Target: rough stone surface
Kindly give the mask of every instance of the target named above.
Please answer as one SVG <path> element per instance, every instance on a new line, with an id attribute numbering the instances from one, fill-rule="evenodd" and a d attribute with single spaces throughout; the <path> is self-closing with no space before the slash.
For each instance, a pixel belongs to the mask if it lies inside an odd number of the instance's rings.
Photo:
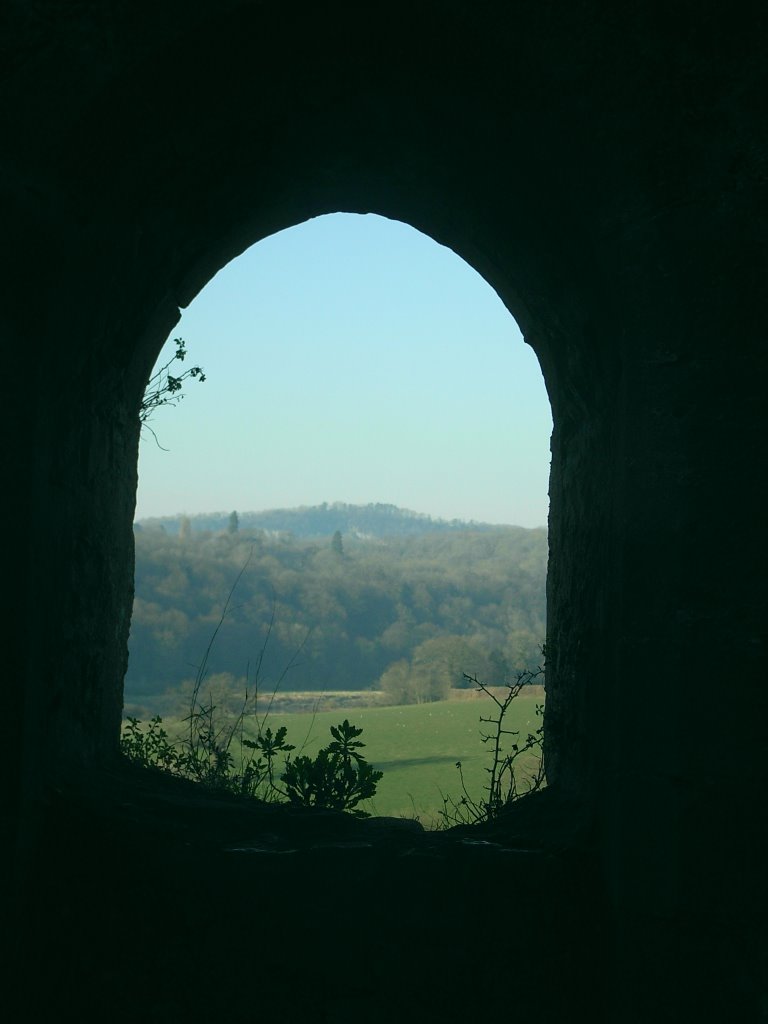
<path id="1" fill-rule="evenodd" d="M 127 960 L 119 909 L 122 880 L 138 858 L 144 883 L 160 878 L 170 912 L 186 906 L 181 878 L 215 888 L 237 858 L 200 845 L 172 890 L 179 838 L 160 850 L 141 820 L 123 845 L 86 795 L 90 779 L 50 796 L 65 770 L 104 771 L 115 757 L 132 588 L 131 522 L 136 482 L 137 408 L 143 382 L 179 311 L 229 259 L 271 232 L 330 211 L 375 212 L 406 221 L 457 251 L 495 287 L 540 358 L 553 409 L 550 541 L 547 742 L 555 798 L 535 827 L 550 835 L 561 812 L 592 846 L 598 867 L 579 884 L 548 888 L 542 912 L 553 936 L 573 918 L 586 887 L 606 916 L 586 933 L 601 967 L 589 981 L 598 1006 L 577 985 L 570 1020 L 766 1020 L 766 738 L 764 469 L 766 216 L 766 8 L 748 3 L 611 4 L 589 0 L 547 3 L 394 3 L 345 8 L 235 0 L 174 0 L 152 5 L 39 1 L 5 5 L 0 13 L 0 184 L 6 545 L 9 550 L 5 722 L 6 799 L 16 861 L 9 872 L 22 920 L 29 900 L 44 917 L 30 938 L 65 934 L 75 908 L 89 937 L 68 977 L 90 978 L 107 1005 L 122 997 L 125 963 L 140 974 L 150 961 Z M 388 891 L 387 912 L 414 920 L 420 886 L 448 868 L 397 866 L 378 853 L 374 883 L 361 866 L 356 889 Z M 473 868 L 461 858 L 450 866 L 455 895 L 441 897 L 440 928 L 475 938 L 487 913 L 472 894 Z M 70 896 L 46 886 L 47 904 L 37 903 L 29 872 L 45 874 L 57 827 L 68 836 L 51 879 L 68 880 Z M 190 974 L 181 948 L 153 976 L 159 1006 Z M 498 962 L 505 977 L 543 971 L 538 948 Z M 478 894 L 501 905 L 521 884 L 510 866 L 508 890 L 484 869 Z M 440 931 L 424 918 L 430 935 L 407 929 L 398 948 L 414 956 Z M 546 991 L 577 973 L 550 937 L 554 960 Z M 339 991 L 321 1004 L 327 1021 L 346 1014 Z M 224 904 L 207 921 L 208 934 L 226 935 Z M 322 854 L 344 890 L 343 855 Z M 297 894 L 290 918 L 316 928 Z M 95 854 L 78 862 L 78 833 Z M 235 955 L 222 936 L 216 956 Z M 452 973 L 448 948 L 438 965 Z"/>

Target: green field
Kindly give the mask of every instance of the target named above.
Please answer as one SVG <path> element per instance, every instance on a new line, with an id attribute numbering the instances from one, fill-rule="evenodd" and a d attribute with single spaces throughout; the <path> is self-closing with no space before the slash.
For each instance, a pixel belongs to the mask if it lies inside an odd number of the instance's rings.
<path id="1" fill-rule="evenodd" d="M 404 706 L 323 711 L 314 715 L 306 713 L 276 714 L 269 717 L 271 728 L 285 724 L 288 729 L 288 740 L 311 755 L 330 740 L 328 728 L 346 718 L 364 730 L 361 738 L 367 745 L 363 752 L 374 766 L 384 772 L 376 797 L 363 808 L 376 815 L 418 817 L 427 828 L 433 824 L 442 802 L 441 794 L 460 796 L 460 785 L 456 762 L 462 761 L 465 778 L 472 794 L 480 797 L 486 777 L 484 769 L 490 762 L 490 745 L 484 745 L 480 738 L 480 715 L 487 717 L 496 709 L 489 697 L 480 697 L 470 700 L 456 700 Z M 543 697 L 520 695 L 507 714 L 506 727 L 520 730 L 522 739 L 541 724 L 534 711 Z"/>

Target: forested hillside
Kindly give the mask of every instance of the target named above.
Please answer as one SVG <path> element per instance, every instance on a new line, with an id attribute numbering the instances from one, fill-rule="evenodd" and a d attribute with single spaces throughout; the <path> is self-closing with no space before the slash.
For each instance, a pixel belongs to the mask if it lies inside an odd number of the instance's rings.
<path id="1" fill-rule="evenodd" d="M 515 668 L 538 663 L 545 630 L 544 592 L 547 554 L 546 530 L 507 527 L 447 531 L 364 539 L 337 531 L 317 541 L 247 528 L 235 516 L 223 518 L 224 530 L 194 531 L 182 521 L 177 533 L 146 522 L 136 532 L 136 589 L 126 690 L 127 701 L 161 693 L 193 678 L 220 619 L 227 596 L 241 569 L 245 565 L 207 663 L 211 674 L 227 673 L 239 681 L 252 675 L 269 632 L 261 670 L 262 683 L 268 687 L 290 666 L 281 688 L 307 691 L 386 688 L 395 700 L 435 699 L 460 682 L 465 671 L 498 683 Z"/>

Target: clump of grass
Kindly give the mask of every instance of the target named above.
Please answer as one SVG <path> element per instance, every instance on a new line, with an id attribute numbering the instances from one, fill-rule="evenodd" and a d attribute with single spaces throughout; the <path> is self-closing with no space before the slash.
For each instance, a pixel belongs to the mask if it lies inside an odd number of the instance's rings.
<path id="1" fill-rule="evenodd" d="M 193 729 L 194 745 L 184 738 L 177 745 L 171 742 L 159 716 L 155 716 L 144 729 L 138 719 L 129 717 L 121 741 L 121 752 L 133 763 L 145 768 L 158 770 L 197 782 L 209 790 L 271 802 L 282 801 L 301 806 L 351 812 L 359 818 L 369 814 L 356 806 L 362 801 L 373 797 L 383 772 L 374 770 L 358 750 L 365 745 L 357 739 L 363 731 L 346 721 L 330 729 L 332 741 L 313 758 L 302 754 L 291 759 L 295 746 L 287 742 L 287 729 L 284 725 L 274 731 L 268 726 L 253 740 L 243 738 L 243 746 L 251 752 L 237 768 L 229 749 L 218 741 L 215 726 L 215 707 L 211 705 L 202 709 L 203 725 Z M 283 771 L 278 775 L 275 763 L 283 757 Z"/>

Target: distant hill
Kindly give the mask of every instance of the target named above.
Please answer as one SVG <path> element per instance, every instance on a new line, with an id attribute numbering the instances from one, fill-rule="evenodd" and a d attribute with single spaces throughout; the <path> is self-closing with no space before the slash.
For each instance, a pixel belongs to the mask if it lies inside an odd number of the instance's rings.
<path id="1" fill-rule="evenodd" d="M 326 538 L 338 530 L 344 535 L 360 538 L 385 538 L 417 536 L 428 533 L 452 533 L 462 531 L 491 532 L 510 528 L 506 526 L 470 521 L 441 519 L 382 503 L 358 505 L 336 502 L 314 506 L 251 512 L 238 512 L 239 528 L 242 533 L 261 531 L 284 534 L 307 540 Z M 230 512 L 216 512 L 185 517 L 181 515 L 146 518 L 137 522 L 138 529 L 161 529 L 170 535 L 178 535 L 183 518 L 188 518 L 192 532 L 217 532 L 227 529 Z"/>

